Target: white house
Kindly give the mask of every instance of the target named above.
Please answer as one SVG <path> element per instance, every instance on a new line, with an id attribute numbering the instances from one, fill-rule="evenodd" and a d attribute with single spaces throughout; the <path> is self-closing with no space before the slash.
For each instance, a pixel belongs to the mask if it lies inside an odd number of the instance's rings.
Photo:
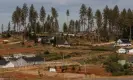
<path id="1" fill-rule="evenodd" d="M 119 39 L 116 41 L 116 45 L 119 46 L 131 46 L 132 45 L 130 41 L 127 39 Z"/>
<path id="2" fill-rule="evenodd" d="M 128 51 L 127 50 L 123 48 L 119 48 L 121 49 L 118 49 L 117 53 L 123 53 L 121 54 L 125 53 L 124 54 Z"/>
<path id="3" fill-rule="evenodd" d="M 133 54 L 133 49 L 129 49 L 131 50 L 128 50 L 128 54 Z"/>

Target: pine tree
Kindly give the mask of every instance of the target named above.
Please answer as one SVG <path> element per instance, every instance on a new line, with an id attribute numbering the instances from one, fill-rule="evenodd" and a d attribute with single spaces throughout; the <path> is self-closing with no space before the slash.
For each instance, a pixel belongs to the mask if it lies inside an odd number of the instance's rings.
<path id="1" fill-rule="evenodd" d="M 103 37 L 105 41 L 109 38 L 108 36 L 107 25 L 108 27 L 109 17 L 109 9 L 107 5 L 103 11 L 103 16 L 104 22 L 103 23 L 103 27 L 102 34 L 103 32 L 102 37 Z"/>
<path id="2" fill-rule="evenodd" d="M 1 30 L 2 35 L 3 34 L 4 28 L 3 24 L 2 23 Z"/>
<path id="3" fill-rule="evenodd" d="M 119 13 L 119 9 L 117 5 L 116 5 L 113 10 L 113 18 L 112 22 L 113 20 L 113 26 L 112 24 L 114 31 L 113 29 L 114 33 L 113 31 L 114 35 L 113 36 L 117 38 L 119 37 L 119 28 L 117 22 L 118 24 Z"/>
<path id="4" fill-rule="evenodd" d="M 75 23 L 75 31 L 76 33 L 80 32 L 80 25 L 78 20 L 76 20 Z"/>
<path id="5" fill-rule="evenodd" d="M 67 28 L 68 30 L 67 25 L 65 22 L 63 25 L 63 32 L 67 32 Z"/>
<path id="6" fill-rule="evenodd" d="M 67 25 L 70 25 L 68 24 L 69 20 L 68 22 L 68 16 L 69 18 L 70 14 L 69 10 L 66 11 L 67 19 Z"/>
<path id="7" fill-rule="evenodd" d="M 92 27 L 93 21 L 93 15 L 92 8 L 90 6 L 87 10 L 87 14 L 88 22 L 88 30 L 89 32 Z"/>
<path id="8" fill-rule="evenodd" d="M 70 20 L 69 28 L 69 32 L 72 33 L 74 33 L 74 29 L 75 25 L 74 20 Z"/>
<path id="9" fill-rule="evenodd" d="M 8 34 L 10 32 L 11 26 L 9 21 L 8 26 Z"/>
<path id="10" fill-rule="evenodd" d="M 45 8 L 42 6 L 40 10 L 40 21 L 41 21 L 43 25 L 42 24 L 43 30 L 42 31 L 46 32 L 46 29 L 44 25 L 46 16 Z"/>
<path id="11" fill-rule="evenodd" d="M 132 9 L 128 9 L 127 14 L 127 22 L 126 22 L 128 27 L 130 28 L 130 32 L 129 37 L 131 41 L 132 38 L 132 31 L 133 19 L 133 14 L 131 10 Z"/>
<path id="12" fill-rule="evenodd" d="M 53 21 L 53 32 L 58 32 L 59 25 L 58 24 L 58 19 L 57 21 L 58 15 L 57 10 L 53 7 L 52 6 L 51 10 Z"/>
<path id="13" fill-rule="evenodd" d="M 34 7 L 34 5 L 32 4 L 29 11 L 29 20 L 30 24 L 32 27 L 32 31 L 37 32 L 35 30 L 35 26 L 37 18 L 38 18 L 38 14 Z"/>
<path id="14" fill-rule="evenodd" d="M 80 10 L 80 20 L 82 28 L 82 31 L 85 31 L 86 19 L 86 10 L 87 12 L 86 5 L 84 4 L 82 4 Z"/>
<path id="15" fill-rule="evenodd" d="M 17 31 L 19 32 L 20 31 L 21 23 L 21 9 L 18 5 L 16 8 L 15 16 L 17 25 Z"/>
<path id="16" fill-rule="evenodd" d="M 17 14 L 15 10 L 12 15 L 12 22 L 14 25 L 14 33 L 16 30 L 17 18 Z"/>
<path id="17" fill-rule="evenodd" d="M 26 26 L 26 19 L 28 16 L 28 8 L 26 3 L 23 4 L 22 13 L 21 11 L 22 17 L 21 18 L 22 24 L 24 27 L 25 30 Z"/>
<path id="18" fill-rule="evenodd" d="M 98 27 L 97 32 L 98 30 L 98 43 L 100 40 L 100 30 L 102 26 L 102 15 L 100 10 L 97 10 L 95 14 L 97 27 Z"/>

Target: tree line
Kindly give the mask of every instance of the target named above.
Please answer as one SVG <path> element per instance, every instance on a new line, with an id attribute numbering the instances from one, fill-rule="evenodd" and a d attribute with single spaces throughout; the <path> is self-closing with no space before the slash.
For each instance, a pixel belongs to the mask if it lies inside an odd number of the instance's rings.
<path id="1" fill-rule="evenodd" d="M 114 8 L 110 8 L 107 6 L 102 10 L 97 9 L 95 13 L 94 12 L 91 7 L 88 7 L 84 4 L 82 4 L 79 11 L 79 16 L 80 16 L 78 20 L 69 19 L 70 14 L 69 10 L 70 9 L 66 10 L 67 22 L 64 22 L 63 26 L 62 24 L 63 30 L 63 32 L 70 33 L 86 32 L 89 36 L 93 31 L 97 37 L 98 42 L 103 41 L 116 40 L 114 39 L 121 38 L 132 38 L 132 33 L 133 17 L 133 13 L 131 9 L 124 9 L 120 11 L 118 5 L 114 6 Z M 29 8 L 25 2 L 22 7 L 17 6 L 15 10 L 12 14 L 12 22 L 14 26 L 13 25 L 13 30 L 16 32 L 27 32 L 32 33 L 30 32 L 39 33 L 47 32 L 52 33 L 59 32 L 59 24 L 58 17 L 59 15 L 57 11 L 54 7 L 51 7 L 51 14 L 47 14 L 44 7 L 43 6 L 40 8 L 40 12 L 37 12 L 37 10 L 35 10 L 35 8 L 33 4 L 32 3 L 30 7 Z M 7 25 L 9 26 L 7 31 L 9 31 L 11 30 L 10 25 Z M 1 27 L 2 33 L 3 31 L 3 23 Z M 10 22 L 8 23 L 10 24 Z"/>
<path id="2" fill-rule="evenodd" d="M 31 32 L 39 33 L 42 32 L 40 33 L 47 32 L 58 32 L 59 25 L 58 22 L 58 14 L 57 10 L 53 7 L 51 9 L 51 16 L 50 14 L 46 15 L 46 12 L 44 7 L 42 6 L 39 13 L 35 9 L 33 4 L 29 7 L 31 8 L 28 8 L 26 3 L 24 3 L 22 8 L 18 6 L 17 6 L 15 11 L 13 12 L 12 17 L 12 21 L 14 25 L 14 31 L 18 31 L 17 32 L 21 31 L 21 27 L 23 26 L 24 30 Z"/>
<path id="3" fill-rule="evenodd" d="M 120 11 L 118 6 L 116 4 L 113 9 L 108 7 L 109 6 L 105 6 L 105 7 L 102 11 L 98 9 L 97 9 L 95 13 L 93 11 L 91 7 L 88 7 L 84 4 L 82 4 L 79 12 L 80 18 L 79 20 L 71 20 L 70 19 L 69 24 L 64 23 L 63 27 L 63 31 L 66 32 L 71 32 L 75 33 L 83 31 L 83 32 L 87 32 L 89 36 L 90 33 L 91 35 L 91 32 L 95 31 L 95 34 L 97 37 L 98 42 L 103 41 L 115 40 L 119 38 L 128 38 L 132 39 L 132 34 L 133 18 L 133 11 L 129 8 L 128 10 L 124 9 L 121 11 Z M 68 11 L 66 12 L 67 16 L 69 16 L 69 12 Z"/>

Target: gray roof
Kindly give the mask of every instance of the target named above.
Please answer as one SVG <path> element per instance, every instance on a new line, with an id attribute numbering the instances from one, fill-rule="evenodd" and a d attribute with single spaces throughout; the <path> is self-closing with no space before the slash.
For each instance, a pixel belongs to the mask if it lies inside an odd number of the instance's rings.
<path id="1" fill-rule="evenodd" d="M 37 62 L 44 61 L 44 58 L 40 57 L 21 57 L 27 62 Z"/>
<path id="2" fill-rule="evenodd" d="M 66 40 L 58 39 L 60 40 L 56 40 L 56 44 L 59 45 L 68 45 L 69 44 L 67 40 Z"/>
<path id="3" fill-rule="evenodd" d="M 129 43 L 131 42 L 127 39 L 119 39 L 123 42 L 121 43 Z"/>
<path id="4" fill-rule="evenodd" d="M 6 65 L 9 61 L 4 60 L 0 60 L 0 65 Z"/>

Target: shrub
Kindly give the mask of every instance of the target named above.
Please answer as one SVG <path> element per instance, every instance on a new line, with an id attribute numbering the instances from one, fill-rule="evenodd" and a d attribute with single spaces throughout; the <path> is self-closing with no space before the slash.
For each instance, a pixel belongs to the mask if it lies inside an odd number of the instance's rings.
<path id="1" fill-rule="evenodd" d="M 131 75 L 132 73 L 132 68 L 131 70 L 130 65 L 126 64 L 123 66 L 122 65 L 118 63 L 118 59 L 119 61 L 122 57 L 117 54 L 114 54 L 109 57 L 107 59 L 104 63 L 105 67 L 107 72 L 111 72 L 113 76 L 127 75 Z"/>

